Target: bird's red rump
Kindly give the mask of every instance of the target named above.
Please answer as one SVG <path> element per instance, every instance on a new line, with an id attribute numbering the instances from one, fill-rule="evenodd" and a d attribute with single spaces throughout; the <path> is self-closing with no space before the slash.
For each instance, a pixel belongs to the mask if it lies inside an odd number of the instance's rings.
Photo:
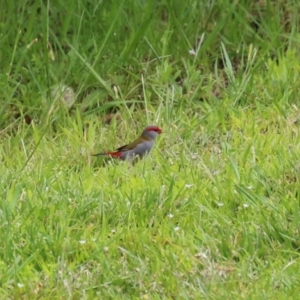
<path id="1" fill-rule="evenodd" d="M 112 157 L 120 157 L 122 153 L 123 152 L 117 151 L 119 152 L 109 152 L 106 154 Z"/>

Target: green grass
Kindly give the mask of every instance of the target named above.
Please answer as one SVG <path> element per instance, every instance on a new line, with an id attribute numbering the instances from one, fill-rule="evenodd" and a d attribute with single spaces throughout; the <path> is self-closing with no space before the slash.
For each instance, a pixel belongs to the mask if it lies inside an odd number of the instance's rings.
<path id="1" fill-rule="evenodd" d="M 0 299 L 293 299 L 297 299 L 300 291 L 299 192 L 299 74 L 299 5 L 292 1 L 261 1 L 257 4 L 247 1 L 211 3 L 204 1 L 78 1 L 50 2 L 26 1 L 19 5 L 10 1 L 0 13 L 0 55 L 3 71 L 0 75 L 1 98 L 0 117 L 0 227 Z M 150 156 L 133 167 L 129 163 L 114 161 L 106 163 L 90 154 L 116 148 L 133 139 L 149 124 L 158 124 L 163 130 Z M 54 87 L 61 84 L 71 87 L 76 95 L 76 103 L 69 110 L 53 93 Z M 105 121 L 110 113 L 115 116 L 108 125 Z"/>

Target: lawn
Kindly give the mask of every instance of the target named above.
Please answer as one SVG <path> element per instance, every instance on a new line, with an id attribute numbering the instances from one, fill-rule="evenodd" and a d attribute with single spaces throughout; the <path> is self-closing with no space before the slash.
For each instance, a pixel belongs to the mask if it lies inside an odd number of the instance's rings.
<path id="1" fill-rule="evenodd" d="M 299 79 L 300 75 L 299 32 L 300 5 L 294 1 L 198 1 L 194 0 L 124 1 L 69 0 L 61 1 L 28 1 L 21 3 L 7 1 L 0 13 L 0 54 L 2 71 L 0 75 L 0 175 L 0 299 L 300 299 L 300 194 Z M 129 162 L 103 159 L 92 154 L 117 148 L 135 139 L 148 124 L 160 126 L 163 130 L 149 156 L 133 166 Z"/>

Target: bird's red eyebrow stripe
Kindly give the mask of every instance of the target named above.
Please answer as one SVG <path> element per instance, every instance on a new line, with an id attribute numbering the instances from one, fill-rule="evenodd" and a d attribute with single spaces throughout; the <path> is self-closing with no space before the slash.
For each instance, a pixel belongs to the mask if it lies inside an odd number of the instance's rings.
<path id="1" fill-rule="evenodd" d="M 146 130 L 149 131 L 156 131 L 161 132 L 162 130 L 158 127 L 150 127 Z"/>

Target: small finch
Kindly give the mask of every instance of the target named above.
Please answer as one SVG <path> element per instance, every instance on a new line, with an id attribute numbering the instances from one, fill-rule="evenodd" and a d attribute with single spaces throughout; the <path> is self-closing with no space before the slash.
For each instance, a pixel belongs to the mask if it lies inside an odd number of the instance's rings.
<path id="1" fill-rule="evenodd" d="M 133 159 L 137 158 L 140 159 L 150 152 L 154 145 L 157 135 L 161 134 L 163 132 L 162 131 L 159 127 L 155 126 L 149 126 L 144 129 L 144 130 L 141 135 L 141 136 L 131 143 L 123 146 L 117 149 L 116 151 L 100 153 L 99 154 L 95 154 L 92 156 L 108 156 L 113 158 L 117 158 L 123 160 L 129 159 Z"/>

